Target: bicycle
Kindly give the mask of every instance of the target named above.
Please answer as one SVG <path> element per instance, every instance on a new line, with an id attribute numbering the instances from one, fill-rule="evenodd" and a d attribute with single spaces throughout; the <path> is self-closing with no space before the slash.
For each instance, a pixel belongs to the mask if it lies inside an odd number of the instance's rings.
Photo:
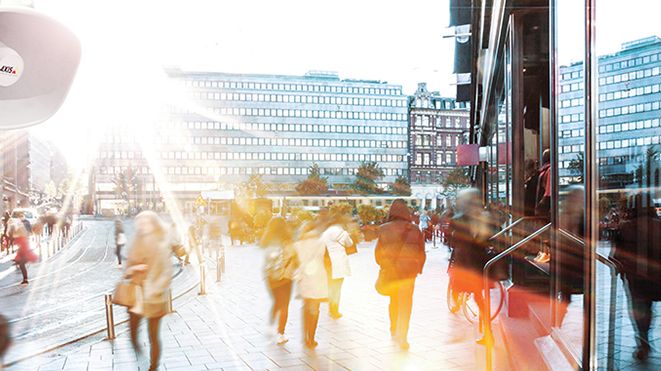
<path id="1" fill-rule="evenodd" d="M 477 303 L 473 298 L 474 294 L 471 292 L 460 292 L 455 294 L 452 289 L 452 285 L 450 282 L 448 285 L 446 298 L 448 307 L 451 313 L 455 314 L 461 310 L 464 316 L 470 323 L 474 323 L 478 322 L 480 312 Z M 491 320 L 494 320 L 499 314 L 504 304 L 505 292 L 505 288 L 502 282 L 496 281 L 492 283 L 492 286 L 489 291 L 491 296 Z"/>

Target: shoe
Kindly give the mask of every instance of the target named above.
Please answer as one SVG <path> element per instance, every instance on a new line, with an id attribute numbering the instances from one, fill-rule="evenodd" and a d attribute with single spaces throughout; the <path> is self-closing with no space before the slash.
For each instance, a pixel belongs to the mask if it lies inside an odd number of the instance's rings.
<path id="1" fill-rule="evenodd" d="M 399 348 L 404 351 L 405 351 L 409 350 L 410 346 L 410 344 L 405 340 L 398 342 Z"/>
<path id="2" fill-rule="evenodd" d="M 21 283 L 21 285 L 28 285 L 28 281 L 27 280 L 23 280 Z"/>
<path id="3" fill-rule="evenodd" d="M 333 312 L 329 313 L 329 314 L 332 319 L 336 320 L 342 317 L 343 315 L 339 312 Z"/>
<path id="4" fill-rule="evenodd" d="M 279 335 L 276 342 L 279 345 L 281 345 L 287 342 L 288 342 L 289 339 L 283 334 L 279 334 Z"/>
<path id="5" fill-rule="evenodd" d="M 540 259 L 538 262 L 539 263 L 549 263 L 551 258 L 550 254 L 548 253 L 544 253 L 544 254 Z"/>
<path id="6" fill-rule="evenodd" d="M 305 347 L 309 349 L 313 349 L 317 347 L 319 343 L 314 340 L 311 341 L 306 341 L 304 345 Z"/>
<path id="7" fill-rule="evenodd" d="M 649 345 L 645 346 L 646 345 L 641 345 L 637 347 L 637 348 L 633 353 L 633 357 L 637 360 L 642 361 L 646 361 L 649 357 L 650 349 Z"/>
<path id="8" fill-rule="evenodd" d="M 493 344 L 494 340 L 492 335 L 485 335 L 480 339 L 476 340 L 476 342 L 478 345 L 482 345 Z"/>
<path id="9" fill-rule="evenodd" d="M 545 252 L 539 251 L 538 253 L 533 260 L 536 262 L 540 262 L 539 261 L 542 257 L 544 253 Z"/>

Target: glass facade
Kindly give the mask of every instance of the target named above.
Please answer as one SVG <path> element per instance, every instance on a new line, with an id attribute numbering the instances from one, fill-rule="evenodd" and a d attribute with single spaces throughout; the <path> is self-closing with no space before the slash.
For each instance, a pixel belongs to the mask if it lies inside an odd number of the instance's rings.
<path id="1" fill-rule="evenodd" d="M 558 0 L 548 2 L 495 2 L 486 19 L 483 7 L 476 11 L 475 39 L 482 51 L 474 55 L 475 71 L 488 71 L 476 84 L 471 103 L 471 142 L 480 144 L 482 155 L 473 177 L 482 190 L 487 208 L 504 212 L 499 239 L 493 241 L 494 247 L 508 264 L 506 280 L 510 284 L 506 309 L 493 324 L 493 330 L 507 345 L 511 360 L 518 368 L 655 369 L 661 367 L 658 350 L 661 328 L 657 303 L 661 298 L 658 280 L 661 275 L 661 120 L 660 65 L 661 40 L 656 34 L 624 42 L 614 51 L 610 40 L 599 37 L 607 27 L 633 28 L 638 19 L 615 16 L 623 5 L 619 2 Z M 645 1 L 635 1 L 626 6 L 645 10 Z M 489 367 L 493 348 L 486 349 Z"/>

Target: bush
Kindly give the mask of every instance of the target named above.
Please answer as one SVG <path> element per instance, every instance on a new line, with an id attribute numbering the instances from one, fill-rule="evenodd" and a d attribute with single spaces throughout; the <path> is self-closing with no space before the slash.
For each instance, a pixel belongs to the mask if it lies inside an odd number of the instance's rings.
<path id="1" fill-rule="evenodd" d="M 373 206 L 368 204 L 358 205 L 358 215 L 362 224 L 363 225 L 367 225 L 376 223 L 382 220 L 380 211 Z"/>
<path id="2" fill-rule="evenodd" d="M 329 207 L 329 209 L 332 214 L 341 215 L 351 216 L 351 215 L 353 211 L 353 207 L 348 203 L 344 202 L 341 202 L 333 204 Z"/>

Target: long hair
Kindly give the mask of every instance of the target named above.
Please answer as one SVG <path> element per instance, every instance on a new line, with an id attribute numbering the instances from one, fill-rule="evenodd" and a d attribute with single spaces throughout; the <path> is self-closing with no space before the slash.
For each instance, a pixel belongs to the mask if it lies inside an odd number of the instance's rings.
<path id="1" fill-rule="evenodd" d="M 290 243 L 292 239 L 291 231 L 287 223 L 284 218 L 277 216 L 271 219 L 268 223 L 261 238 L 260 243 L 260 247 L 267 247 L 273 245 L 286 245 Z"/>
<path id="2" fill-rule="evenodd" d="M 166 229 L 165 225 L 159 216 L 155 212 L 151 211 L 142 211 L 135 217 L 135 221 L 139 221 L 137 220 L 142 219 L 148 220 L 152 224 L 154 228 L 154 232 L 160 236 L 166 236 Z"/>

